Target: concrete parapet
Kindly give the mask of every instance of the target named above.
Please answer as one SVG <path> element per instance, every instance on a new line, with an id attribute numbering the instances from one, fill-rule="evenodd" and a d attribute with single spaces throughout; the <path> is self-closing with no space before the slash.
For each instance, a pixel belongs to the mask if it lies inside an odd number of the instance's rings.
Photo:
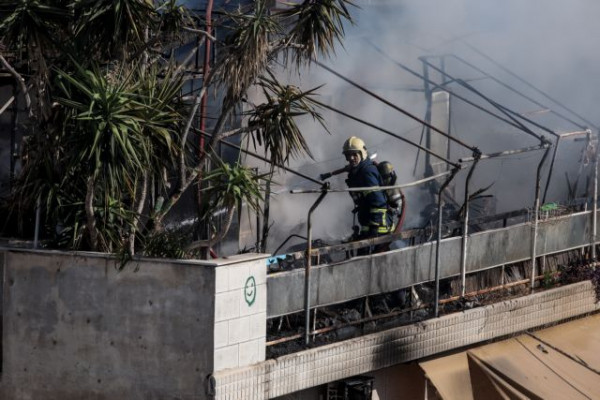
<path id="1" fill-rule="evenodd" d="M 130 262 L 122 271 L 117 271 L 115 258 L 103 254 L 1 249 L 0 254 L 3 277 L 0 289 L 2 295 L 2 368 L 0 372 L 0 399 L 168 399 L 207 399 L 208 375 L 228 367 L 237 368 L 264 360 L 266 325 L 266 255 L 249 254 L 210 261 L 142 259 Z"/>
<path id="2" fill-rule="evenodd" d="M 599 310 L 594 288 L 589 281 L 578 283 L 487 306 L 456 313 L 406 326 L 292 354 L 244 368 L 216 372 L 211 379 L 215 400 L 238 398 L 233 390 L 243 390 L 254 395 L 243 399 L 259 400 L 273 398 L 319 385 L 425 357 L 552 323 Z"/>

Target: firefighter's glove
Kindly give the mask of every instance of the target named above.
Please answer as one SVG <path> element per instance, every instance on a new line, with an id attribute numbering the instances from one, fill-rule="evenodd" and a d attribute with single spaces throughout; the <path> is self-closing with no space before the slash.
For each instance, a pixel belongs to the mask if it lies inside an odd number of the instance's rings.
<path id="1" fill-rule="evenodd" d="M 319 179 L 322 181 L 323 181 L 331 177 L 332 175 L 329 171 L 328 173 L 324 173 L 319 175 Z"/>

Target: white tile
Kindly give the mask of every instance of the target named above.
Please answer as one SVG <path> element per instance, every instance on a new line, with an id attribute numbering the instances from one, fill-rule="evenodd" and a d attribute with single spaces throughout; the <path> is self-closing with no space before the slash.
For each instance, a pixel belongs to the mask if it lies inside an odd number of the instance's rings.
<path id="1" fill-rule="evenodd" d="M 266 337 L 262 337 L 257 340 L 258 356 L 258 361 L 265 361 L 266 357 Z"/>
<path id="2" fill-rule="evenodd" d="M 227 346 L 228 345 L 229 331 L 229 321 L 223 321 L 215 323 L 214 328 L 214 347 L 215 349 Z"/>
<path id="3" fill-rule="evenodd" d="M 228 266 L 220 266 L 215 268 L 215 293 L 219 293 L 227 291 L 229 287 L 229 273 Z"/>
<path id="4" fill-rule="evenodd" d="M 218 371 L 229 368 L 233 368 L 238 367 L 239 355 L 239 350 L 238 345 L 230 346 L 216 350 L 214 354 L 214 371 Z"/>
<path id="5" fill-rule="evenodd" d="M 261 360 L 259 358 L 258 345 L 257 341 L 251 341 L 247 342 L 239 344 L 239 366 L 241 367 L 251 365 Z"/>
<path id="6" fill-rule="evenodd" d="M 240 312 L 240 316 L 246 316 L 256 314 L 261 312 L 261 306 L 259 305 L 260 301 L 264 298 L 266 299 L 266 284 L 257 286 L 240 289 L 237 289 L 241 291 L 239 308 Z"/>
<path id="7" fill-rule="evenodd" d="M 215 295 L 215 322 L 219 322 L 230 319 L 239 317 L 240 307 L 240 294 L 239 290 L 234 292 L 229 292 L 219 293 Z"/>
<path id="8" fill-rule="evenodd" d="M 248 341 L 250 337 L 250 331 L 249 333 L 250 325 L 250 317 L 241 317 L 243 318 L 233 319 L 229 321 L 229 344 L 233 344 Z"/>
<path id="9" fill-rule="evenodd" d="M 245 287 L 246 283 L 250 276 L 249 268 L 248 264 L 245 263 L 243 264 L 228 265 L 229 275 L 229 290 L 240 289 Z"/>
<path id="10" fill-rule="evenodd" d="M 249 265 L 249 274 L 255 277 L 256 283 L 258 285 L 265 284 L 267 279 L 266 276 L 267 271 L 266 260 L 256 260 Z"/>
<path id="11" fill-rule="evenodd" d="M 256 314 L 250 316 L 249 333 L 249 339 L 255 339 L 264 338 L 266 335 L 266 324 L 267 316 L 266 311 L 262 313 Z"/>
<path id="12" fill-rule="evenodd" d="M 257 297 L 256 302 L 255 302 L 258 308 L 258 312 L 266 312 L 267 310 L 267 285 L 265 284 L 266 285 L 261 285 L 257 287 Z"/>

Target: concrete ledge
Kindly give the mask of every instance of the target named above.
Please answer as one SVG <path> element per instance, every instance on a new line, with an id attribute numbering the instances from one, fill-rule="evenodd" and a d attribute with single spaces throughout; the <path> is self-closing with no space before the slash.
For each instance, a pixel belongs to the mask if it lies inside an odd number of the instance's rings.
<path id="1" fill-rule="evenodd" d="M 268 399 L 371 371 L 414 360 L 536 327 L 599 310 L 600 306 L 596 301 L 595 292 L 591 282 L 586 281 L 519 298 L 438 318 L 313 349 L 262 362 L 250 367 L 225 370 L 216 373 L 210 378 L 214 398 L 219 400 L 239 398 L 240 393 L 244 393 L 243 399 Z"/>
<path id="2" fill-rule="evenodd" d="M 264 361 L 266 328 L 266 255 L 248 254 L 206 262 L 190 260 L 150 259 L 136 260 L 118 272 L 115 257 L 100 253 L 18 249 L 0 250 L 0 335 L 2 342 L 0 384 L 0 399 L 158 399 L 175 398 L 183 400 L 206 399 L 207 376 L 220 369 L 237 368 Z"/>

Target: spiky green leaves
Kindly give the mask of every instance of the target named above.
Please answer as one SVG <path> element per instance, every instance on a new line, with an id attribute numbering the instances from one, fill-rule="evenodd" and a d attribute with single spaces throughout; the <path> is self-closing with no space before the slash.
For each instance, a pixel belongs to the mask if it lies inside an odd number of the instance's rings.
<path id="1" fill-rule="evenodd" d="M 352 22 L 351 16 L 348 10 L 348 6 L 354 6 L 353 2 L 348 0 L 305 0 L 282 12 L 281 16 L 292 23 L 289 35 L 290 41 L 298 45 L 294 47 L 297 63 L 308 62 L 319 53 L 323 55 L 332 54 L 336 43 L 340 43 L 344 35 L 344 21 Z"/>
<path id="2" fill-rule="evenodd" d="M 228 208 L 246 203 L 251 210 L 260 211 L 260 202 L 262 199 L 260 182 L 264 180 L 266 175 L 257 175 L 250 169 L 236 163 L 232 165 L 224 163 L 217 158 L 213 159 L 219 165 L 204 177 L 207 184 L 207 188 L 203 190 L 207 200 L 212 203 L 210 208 L 212 210 L 224 207 Z"/>
<path id="3" fill-rule="evenodd" d="M 60 33 L 64 35 L 68 23 L 74 15 L 72 7 L 60 1 L 21 0 L 19 1 L 5 1 L 0 6 L 0 37 L 9 48 L 17 50 L 36 49 L 39 53 L 46 46 L 54 48 L 56 36 Z"/>
<path id="4" fill-rule="evenodd" d="M 326 130 L 323 119 L 316 110 L 313 98 L 318 87 L 305 92 L 292 85 L 282 85 L 272 77 L 268 78 L 260 78 L 260 84 L 266 101 L 247 113 L 249 117 L 248 125 L 251 130 L 252 137 L 256 144 L 262 146 L 269 155 L 272 162 L 278 165 L 284 165 L 290 158 L 306 155 L 311 156 L 310 149 L 303 136 L 297 124 L 297 118 L 303 116 L 310 116 L 319 123 Z"/>
<path id="5" fill-rule="evenodd" d="M 79 43 L 80 48 L 89 54 L 97 53 L 102 57 L 115 57 L 129 50 L 135 50 L 145 44 L 144 30 L 156 28 L 159 18 L 151 0 L 83 0 L 77 3 L 74 33 Z"/>
<path id="6" fill-rule="evenodd" d="M 270 43 L 270 37 L 279 35 L 283 32 L 276 19 L 271 16 L 264 0 L 258 0 L 252 13 L 245 13 L 240 10 L 236 13 L 228 14 L 233 22 L 233 29 L 226 37 L 224 45 L 220 51 L 215 73 L 219 83 L 225 88 L 226 94 L 225 106 L 237 103 L 250 86 L 267 67 L 269 59 Z"/>
<path id="7" fill-rule="evenodd" d="M 153 68 L 143 73 L 137 68 L 122 67 L 114 70 L 98 68 L 86 69 L 78 65 L 74 74 L 58 70 L 58 87 L 60 94 L 57 107 L 56 135 L 62 156 L 56 161 L 70 178 L 65 184 L 87 188 L 88 228 L 92 225 L 89 221 L 93 217 L 102 222 L 96 225 L 102 240 L 98 244 L 104 249 L 114 248 L 122 240 L 128 228 L 135 220 L 137 203 L 143 195 L 144 181 L 150 176 L 160 177 L 164 170 L 173 167 L 179 153 L 178 122 L 182 119 L 172 100 L 180 93 L 181 81 L 172 77 L 169 72 L 159 78 L 159 71 Z"/>

